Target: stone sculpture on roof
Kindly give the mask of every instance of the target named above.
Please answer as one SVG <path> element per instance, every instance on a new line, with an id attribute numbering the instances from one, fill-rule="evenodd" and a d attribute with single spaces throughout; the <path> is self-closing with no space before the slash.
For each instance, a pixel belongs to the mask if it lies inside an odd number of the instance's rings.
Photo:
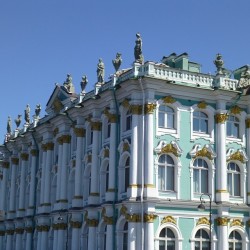
<path id="1" fill-rule="evenodd" d="M 114 67 L 116 72 L 118 71 L 122 62 L 121 53 L 117 53 L 116 56 L 117 57 L 113 60 L 112 61 Z"/>
<path id="2" fill-rule="evenodd" d="M 217 69 L 217 72 L 215 73 L 219 74 L 223 74 L 223 68 L 224 62 L 222 58 L 222 55 L 218 53 L 216 56 L 216 60 L 215 58 L 214 63 Z"/>
<path id="3" fill-rule="evenodd" d="M 35 117 L 38 118 L 40 114 L 41 109 L 41 105 L 39 104 L 36 105 L 35 113 Z"/>
<path id="4" fill-rule="evenodd" d="M 104 83 L 104 73 L 105 67 L 103 62 L 101 58 L 100 58 L 98 63 L 97 66 L 97 82 L 100 83 Z"/>
<path id="5" fill-rule="evenodd" d="M 10 116 L 8 116 L 7 127 L 7 133 L 10 134 L 11 134 L 12 129 L 11 126 L 11 120 Z"/>
<path id="6" fill-rule="evenodd" d="M 15 118 L 16 127 L 18 128 L 19 127 L 21 123 L 21 119 L 22 115 L 19 114 L 17 118 L 16 120 Z"/>
<path id="7" fill-rule="evenodd" d="M 142 52 L 142 41 L 141 36 L 138 32 L 136 35 L 136 39 L 135 43 L 134 52 L 135 62 L 142 64 L 143 64 L 144 60 Z"/>
<path id="8" fill-rule="evenodd" d="M 249 64 L 244 72 L 242 72 L 239 82 L 239 88 L 245 88 L 249 86 L 250 86 L 250 67 Z"/>
<path id="9" fill-rule="evenodd" d="M 25 112 L 24 110 L 26 124 L 30 124 L 30 107 L 28 103 L 25 110 Z"/>
<path id="10" fill-rule="evenodd" d="M 80 83 L 81 89 L 81 93 L 86 93 L 85 89 L 88 82 L 87 76 L 85 74 L 84 76 L 83 74 L 82 79 Z"/>
<path id="11" fill-rule="evenodd" d="M 73 93 L 75 92 L 73 83 L 72 78 L 73 77 L 69 74 L 67 74 L 67 76 L 66 80 L 63 84 L 63 85 L 67 91 L 69 93 Z"/>

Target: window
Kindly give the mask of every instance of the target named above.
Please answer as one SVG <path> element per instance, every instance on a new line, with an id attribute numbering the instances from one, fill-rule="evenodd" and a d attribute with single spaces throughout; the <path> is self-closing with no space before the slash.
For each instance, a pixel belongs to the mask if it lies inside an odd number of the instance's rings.
<path id="1" fill-rule="evenodd" d="M 174 127 L 174 118 L 175 112 L 174 114 L 174 109 L 165 105 L 161 105 L 159 106 L 158 117 L 158 127 L 163 128 L 168 128 L 173 129 Z"/>
<path id="2" fill-rule="evenodd" d="M 204 229 L 200 229 L 200 231 L 199 229 L 195 235 L 195 250 L 209 250 L 209 245 L 210 239 L 208 234 Z"/>
<path id="3" fill-rule="evenodd" d="M 125 131 L 131 130 L 132 126 L 132 115 L 130 110 L 128 110 L 125 117 Z"/>
<path id="4" fill-rule="evenodd" d="M 227 120 L 227 135 L 228 137 L 239 138 L 239 119 L 237 117 L 230 115 Z"/>
<path id="5" fill-rule="evenodd" d="M 228 170 L 227 174 L 228 184 L 228 190 L 230 195 L 233 196 L 240 196 L 240 170 L 239 166 L 235 163 L 232 162 L 228 164 Z"/>
<path id="6" fill-rule="evenodd" d="M 168 228 L 163 228 L 160 233 L 159 238 L 159 250 L 175 250 L 175 236 L 172 230 Z"/>
<path id="7" fill-rule="evenodd" d="M 232 231 L 229 236 L 229 250 L 241 250 L 242 248 L 242 239 L 240 234 L 236 231 Z"/>
<path id="8" fill-rule="evenodd" d="M 171 156 L 164 154 L 162 155 L 161 155 L 158 161 L 158 190 L 163 191 L 174 191 L 174 166 L 175 168 L 174 162 Z"/>
<path id="9" fill-rule="evenodd" d="M 128 223 L 127 221 L 124 225 L 122 233 L 123 238 L 122 236 L 122 250 L 127 250 L 128 248 Z"/>
<path id="10" fill-rule="evenodd" d="M 127 192 L 127 188 L 129 187 L 130 181 L 130 158 L 129 156 L 126 160 L 125 167 L 125 183 L 124 181 L 125 185 L 125 189 L 124 192 Z"/>
<path id="11" fill-rule="evenodd" d="M 205 160 L 201 159 L 196 159 L 194 162 L 193 177 L 194 192 L 197 193 L 208 193 L 208 166 Z"/>
<path id="12" fill-rule="evenodd" d="M 207 114 L 206 114 L 203 112 L 199 111 L 195 111 L 193 114 L 193 131 L 195 132 L 208 134 L 208 118 Z"/>

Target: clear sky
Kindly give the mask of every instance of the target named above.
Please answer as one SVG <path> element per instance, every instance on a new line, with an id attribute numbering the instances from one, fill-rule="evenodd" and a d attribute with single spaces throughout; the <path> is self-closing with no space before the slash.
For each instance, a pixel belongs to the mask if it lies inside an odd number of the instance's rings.
<path id="1" fill-rule="evenodd" d="M 12 117 L 12 130 L 16 127 L 14 121 L 18 114 L 22 114 L 24 119 L 24 110 L 27 104 L 30 104 L 32 117 L 36 104 L 40 103 L 43 110 L 41 114 L 44 115 L 44 109 L 56 83 L 62 84 L 66 78 L 67 72 L 72 75 L 76 91 L 80 92 L 80 83 L 82 75 L 86 74 L 89 80 L 87 91 L 91 90 L 97 80 L 96 75 L 96 66 L 100 57 L 105 62 L 105 79 L 114 72 L 112 62 L 117 52 L 122 53 L 123 62 L 122 68 L 129 68 L 134 60 L 133 50 L 137 32 L 140 32 L 143 40 L 143 52 L 145 60 L 158 61 L 173 52 L 180 53 L 187 52 L 191 61 L 202 64 L 202 73 L 215 72 L 213 61 L 217 52 L 222 53 L 226 68 L 232 70 L 250 63 L 250 0 L 244 0 L 132 0 L 24 0 L 1 0 L 0 5 L 0 80 L 1 92 L 0 105 L 0 144 L 4 138 L 8 116 Z"/>

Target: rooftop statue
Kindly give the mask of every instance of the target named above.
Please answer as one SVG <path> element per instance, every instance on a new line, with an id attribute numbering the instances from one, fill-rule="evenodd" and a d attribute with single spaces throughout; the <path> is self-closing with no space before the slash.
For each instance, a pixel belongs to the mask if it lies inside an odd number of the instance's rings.
<path id="1" fill-rule="evenodd" d="M 239 82 L 239 88 L 245 88 L 249 86 L 250 86 L 250 67 L 249 64 L 244 72 L 242 72 Z"/>
<path id="2" fill-rule="evenodd" d="M 11 134 L 11 129 L 12 131 L 11 124 L 11 120 L 10 116 L 8 116 L 7 127 L 7 133 L 10 134 Z"/>
<path id="3" fill-rule="evenodd" d="M 88 82 L 87 76 L 85 75 L 83 75 L 82 78 L 81 83 L 80 81 L 81 91 L 82 93 L 86 93 L 85 89 Z"/>
<path id="4" fill-rule="evenodd" d="M 25 112 L 24 110 L 26 124 L 30 124 L 30 107 L 28 103 L 25 110 Z"/>
<path id="5" fill-rule="evenodd" d="M 116 59 L 112 60 L 112 62 L 116 72 L 118 71 L 122 62 L 121 54 L 119 53 L 116 54 Z"/>
<path id="6" fill-rule="evenodd" d="M 35 114 L 36 118 L 38 118 L 40 114 L 41 109 L 41 105 L 39 104 L 36 105 Z"/>
<path id="7" fill-rule="evenodd" d="M 135 62 L 142 64 L 143 64 L 144 59 L 142 53 L 142 41 L 141 36 L 138 32 L 136 35 L 137 40 L 136 38 L 135 44 L 134 51 Z"/>
<path id="8" fill-rule="evenodd" d="M 216 60 L 215 58 L 214 63 L 217 69 L 217 75 L 219 74 L 223 74 L 223 69 L 224 61 L 222 59 L 222 55 L 218 53 L 216 56 Z"/>
<path id="9" fill-rule="evenodd" d="M 98 63 L 97 66 L 97 82 L 100 83 L 104 83 L 104 71 L 105 67 L 103 62 L 101 58 L 100 58 Z"/>
<path id="10" fill-rule="evenodd" d="M 17 118 L 16 120 L 15 118 L 16 127 L 18 128 L 19 127 L 21 123 L 21 119 L 22 115 L 19 114 Z"/>
<path id="11" fill-rule="evenodd" d="M 76 92 L 74 90 L 73 80 L 72 82 L 72 76 L 69 74 L 67 74 L 67 76 L 66 80 L 63 84 L 64 87 L 66 88 L 67 92 L 72 93 Z"/>

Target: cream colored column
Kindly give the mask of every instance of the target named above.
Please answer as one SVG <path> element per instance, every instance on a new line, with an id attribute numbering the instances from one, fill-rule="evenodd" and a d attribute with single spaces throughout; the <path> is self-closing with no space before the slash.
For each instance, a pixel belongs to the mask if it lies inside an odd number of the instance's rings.
<path id="1" fill-rule="evenodd" d="M 30 151 L 31 159 L 31 164 L 30 183 L 29 200 L 29 209 L 35 209 L 35 204 L 36 186 L 36 175 L 37 167 L 37 162 L 38 150 L 33 149 Z"/>
<path id="2" fill-rule="evenodd" d="M 51 187 L 51 176 L 52 162 L 52 158 L 54 147 L 54 143 L 52 142 L 48 142 L 46 145 L 47 152 L 46 157 L 45 175 L 45 189 L 43 203 L 44 206 L 50 206 L 50 197 L 51 191 L 50 193 Z"/>
<path id="3" fill-rule="evenodd" d="M 57 178 L 57 182 L 56 197 L 56 201 L 59 202 L 60 200 L 60 192 L 61 180 L 62 164 L 63 147 L 63 137 L 60 137 L 57 139 L 58 143 L 58 161 Z"/>
<path id="4" fill-rule="evenodd" d="M 68 184 L 67 175 L 69 160 L 69 153 L 71 137 L 70 135 L 64 135 L 63 138 L 63 146 L 62 163 L 61 174 L 60 179 L 61 177 L 60 190 L 60 201 L 65 202 L 67 201 L 67 188 Z"/>
<path id="5" fill-rule="evenodd" d="M 84 152 L 85 142 L 85 137 L 86 133 L 85 129 L 81 127 L 73 128 L 76 135 L 77 139 L 76 162 L 75 171 L 75 188 L 74 199 L 82 201 L 83 197 L 82 188 L 83 187 L 82 184 L 83 179 L 82 172 L 82 160 Z M 80 204 L 79 204 L 80 206 L 82 205 Z"/>
<path id="6" fill-rule="evenodd" d="M 149 250 L 154 249 L 154 220 L 155 220 L 157 216 L 153 214 L 145 214 L 144 217 L 145 225 L 145 229 L 144 244 L 145 250 Z"/>
<path id="7" fill-rule="evenodd" d="M 101 128 L 101 122 L 97 121 L 94 121 L 90 123 L 93 131 L 93 137 L 92 152 L 92 156 L 91 175 L 91 190 L 89 199 L 89 203 L 92 204 L 99 203 L 99 160 L 98 156 L 99 154 L 100 145 L 99 141 Z"/>
<path id="8" fill-rule="evenodd" d="M 227 173 L 226 152 L 226 121 L 228 116 L 227 115 L 224 110 L 223 114 L 222 112 L 215 115 L 216 127 L 216 147 L 217 151 L 216 166 L 217 183 L 216 192 L 216 201 L 218 202 L 229 201 L 229 194 L 227 188 Z"/>
<path id="9" fill-rule="evenodd" d="M 27 170 L 29 155 L 26 153 L 21 153 L 21 169 L 20 186 L 19 203 L 19 207 L 18 209 L 20 212 L 25 210 L 25 179 Z"/>
<path id="10" fill-rule="evenodd" d="M 144 196 L 148 197 L 152 197 L 156 195 L 155 189 L 154 178 L 154 168 L 153 155 L 154 125 L 154 120 L 153 115 L 156 105 L 154 104 L 149 103 L 145 105 L 146 120 L 145 127 L 145 140 L 144 138 L 145 148 L 144 166 L 145 174 L 145 185 L 144 183 L 145 191 Z"/>
<path id="11" fill-rule="evenodd" d="M 11 157 L 11 179 L 10 196 L 10 201 L 9 212 L 15 212 L 15 205 L 16 189 L 16 178 L 17 170 L 19 163 L 19 158 L 17 158 L 13 157 L 12 159 Z"/>
<path id="12" fill-rule="evenodd" d="M 217 228 L 218 232 L 218 249 L 223 249 L 227 250 L 229 246 L 228 241 L 228 226 L 229 218 L 225 217 L 219 217 L 215 220 L 217 220 L 218 230 Z"/>
<path id="13" fill-rule="evenodd" d="M 41 183 L 40 204 L 43 204 L 44 202 L 45 185 L 45 177 L 46 165 L 46 161 L 47 149 L 46 144 L 42 144 L 42 168 Z"/>

